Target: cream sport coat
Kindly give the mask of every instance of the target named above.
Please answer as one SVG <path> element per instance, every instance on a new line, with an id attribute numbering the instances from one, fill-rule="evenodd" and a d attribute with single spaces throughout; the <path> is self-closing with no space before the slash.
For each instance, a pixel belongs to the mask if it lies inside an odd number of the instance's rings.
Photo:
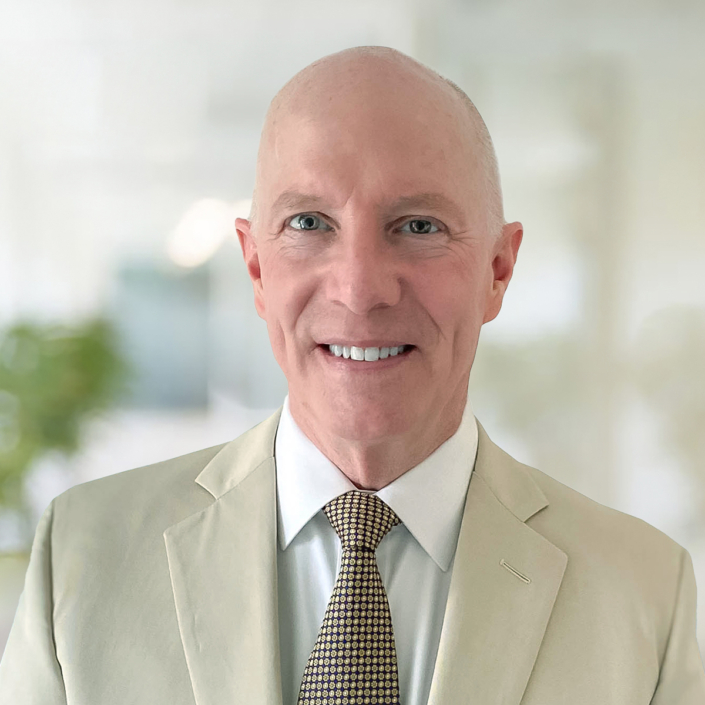
<path id="1" fill-rule="evenodd" d="M 14 705 L 281 705 L 277 604 L 277 518 L 274 443 L 280 410 L 232 442 L 76 486 L 54 500 L 39 523 L 21 600 L 0 670 L 0 704 Z M 517 462 L 495 445 L 479 424 L 478 454 L 468 491 L 430 695 L 429 705 L 705 705 L 705 673 L 695 637 L 696 587 L 691 558 L 684 548 L 645 522 L 595 503 L 537 470 Z"/>

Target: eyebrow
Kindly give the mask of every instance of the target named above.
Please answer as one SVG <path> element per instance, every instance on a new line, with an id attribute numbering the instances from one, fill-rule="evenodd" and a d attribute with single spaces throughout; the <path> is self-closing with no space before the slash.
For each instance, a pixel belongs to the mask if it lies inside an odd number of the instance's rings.
<path id="1" fill-rule="evenodd" d="M 280 211 L 304 207 L 308 205 L 313 206 L 324 205 L 325 199 L 315 195 L 302 193 L 295 190 L 284 190 L 275 201 L 272 207 L 272 213 L 277 215 Z"/>
<path id="2" fill-rule="evenodd" d="M 464 219 L 463 209 L 451 199 L 443 194 L 434 192 L 426 192 L 402 197 L 401 197 L 392 204 L 392 211 L 406 211 L 418 208 L 447 212 L 454 218 L 460 221 Z"/>
<path id="3" fill-rule="evenodd" d="M 443 194 L 435 192 L 424 192 L 398 198 L 391 204 L 388 210 L 392 213 L 413 210 L 417 208 L 425 208 L 430 210 L 445 211 L 458 220 L 464 220 L 463 210 L 452 200 Z M 326 204 L 326 199 L 317 195 L 304 193 L 294 190 L 286 190 L 279 195 L 272 207 L 272 212 L 275 216 L 281 211 L 290 209 L 322 206 Z"/>

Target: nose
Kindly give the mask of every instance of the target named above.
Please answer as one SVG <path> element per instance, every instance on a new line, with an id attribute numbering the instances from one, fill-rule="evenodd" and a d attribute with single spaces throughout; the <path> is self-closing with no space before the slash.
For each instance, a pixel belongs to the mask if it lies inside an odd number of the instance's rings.
<path id="1" fill-rule="evenodd" d="M 383 231 L 377 223 L 359 223 L 342 229 L 326 274 L 326 286 L 329 300 L 342 304 L 355 314 L 363 315 L 374 309 L 393 306 L 400 301 L 402 287 L 399 260 L 392 243 L 388 242 Z"/>

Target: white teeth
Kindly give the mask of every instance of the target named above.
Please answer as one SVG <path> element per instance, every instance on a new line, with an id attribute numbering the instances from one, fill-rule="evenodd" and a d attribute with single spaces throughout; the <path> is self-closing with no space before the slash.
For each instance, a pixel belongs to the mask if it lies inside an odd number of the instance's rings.
<path id="1" fill-rule="evenodd" d="M 329 349 L 334 355 L 338 357 L 342 356 L 346 359 L 351 359 L 359 361 L 374 361 L 396 355 L 403 352 L 409 346 L 377 347 L 369 347 L 365 348 L 353 346 L 344 346 L 333 344 L 329 344 Z"/>

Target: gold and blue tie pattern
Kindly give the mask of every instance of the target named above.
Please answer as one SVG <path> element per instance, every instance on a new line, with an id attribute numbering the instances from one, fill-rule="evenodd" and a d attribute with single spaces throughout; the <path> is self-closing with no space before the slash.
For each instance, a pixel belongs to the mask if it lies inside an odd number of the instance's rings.
<path id="1" fill-rule="evenodd" d="M 324 506 L 323 510 L 341 540 L 342 548 L 341 567 L 315 645 L 305 668 L 298 698 L 298 705 L 399 705 L 399 694 L 397 660 L 389 604 L 376 561 L 375 552 L 382 539 L 400 520 L 391 508 L 376 495 L 354 490 L 339 496 Z"/>

